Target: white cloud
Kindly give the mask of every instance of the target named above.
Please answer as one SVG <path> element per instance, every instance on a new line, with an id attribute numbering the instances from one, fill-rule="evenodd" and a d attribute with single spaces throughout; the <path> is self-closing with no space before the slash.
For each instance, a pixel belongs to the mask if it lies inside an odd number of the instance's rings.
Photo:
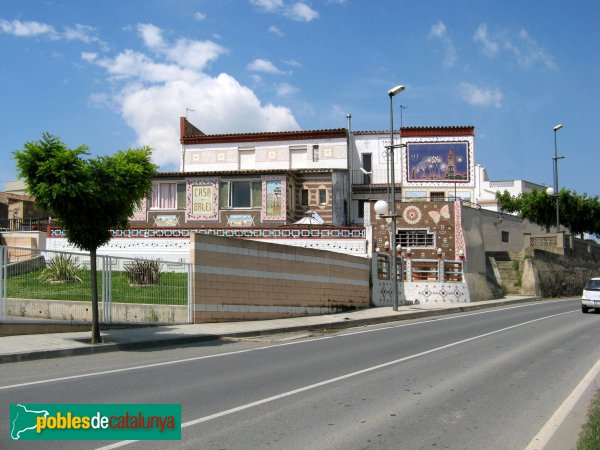
<path id="1" fill-rule="evenodd" d="M 276 36 L 283 37 L 284 35 L 284 34 L 277 26 L 273 25 L 269 27 L 268 31 L 273 34 L 278 35 Z"/>
<path id="2" fill-rule="evenodd" d="M 515 54 L 520 65 L 525 68 L 528 68 L 538 63 L 540 63 L 550 69 L 556 69 L 557 67 L 552 56 L 550 55 L 542 48 L 538 44 L 529 34 L 526 30 L 521 30 L 519 33 L 520 45 L 513 47 L 513 51 Z"/>
<path id="3" fill-rule="evenodd" d="M 444 23 L 440 21 L 439 20 L 436 24 L 432 25 L 429 37 L 444 38 L 447 36 L 447 31 Z"/>
<path id="4" fill-rule="evenodd" d="M 430 39 L 436 39 L 440 41 L 444 49 L 444 65 L 447 67 L 451 67 L 455 64 L 457 57 L 455 48 L 452 40 L 448 35 L 446 27 L 444 23 L 439 21 L 433 25 L 430 31 L 429 36 Z"/>
<path id="5" fill-rule="evenodd" d="M 480 24 L 474 35 L 473 40 L 477 43 L 479 43 L 483 46 L 482 50 L 484 54 L 491 57 L 497 54 L 501 46 L 496 42 L 492 41 L 488 35 L 487 28 L 487 24 Z"/>
<path id="6" fill-rule="evenodd" d="M 284 5 L 283 0 L 250 0 L 250 3 L 262 9 L 267 12 L 273 12 L 279 9 L 283 8 Z"/>
<path id="7" fill-rule="evenodd" d="M 497 32 L 492 35 L 488 34 L 487 24 L 481 24 L 477 29 L 473 37 L 474 41 L 482 46 L 482 51 L 485 56 L 492 58 L 504 51 L 514 56 L 519 66 L 525 69 L 528 69 L 538 64 L 542 65 L 549 69 L 556 69 L 557 67 L 553 57 L 544 50 L 529 34 L 526 30 L 522 29 L 515 36 L 511 36 L 511 33 L 504 31 Z"/>
<path id="8" fill-rule="evenodd" d="M 55 29 L 50 25 L 43 23 L 32 21 L 26 21 L 14 20 L 11 22 L 2 19 L 0 22 L 0 29 L 5 33 L 20 37 L 29 37 L 46 35 L 52 39 L 58 39 L 59 36 Z"/>
<path id="9" fill-rule="evenodd" d="M 302 67 L 302 64 L 299 62 L 295 60 L 291 59 L 292 60 L 283 60 L 282 62 L 287 65 L 293 67 Z"/>
<path id="10" fill-rule="evenodd" d="M 263 10 L 264 12 L 281 14 L 284 16 L 296 21 L 309 22 L 319 18 L 319 13 L 303 2 L 296 2 L 290 6 L 282 0 L 249 0 L 251 4 Z"/>
<path id="11" fill-rule="evenodd" d="M 74 41 L 79 41 L 83 42 L 87 44 L 95 43 L 99 44 L 104 51 L 108 51 L 108 44 L 96 36 L 96 29 L 90 26 L 79 24 L 77 24 L 73 27 L 65 27 L 63 34 L 64 39 Z"/>
<path id="12" fill-rule="evenodd" d="M 271 61 L 262 59 L 256 59 L 247 65 L 247 69 L 255 72 L 259 72 L 279 75 L 285 73 L 277 68 Z"/>
<path id="13" fill-rule="evenodd" d="M 91 52 L 82 52 L 81 54 L 81 58 L 85 61 L 90 62 L 94 62 L 97 58 L 98 57 L 97 53 Z"/>
<path id="14" fill-rule="evenodd" d="M 166 59 L 179 65 L 185 68 L 202 69 L 206 67 L 208 63 L 216 59 L 222 54 L 228 52 L 225 48 L 211 41 L 199 41 L 182 38 L 178 39 L 174 44 L 169 46 L 165 40 L 161 29 L 151 24 L 139 24 L 137 28 L 140 36 L 146 46 L 157 54 L 166 57 Z"/>
<path id="15" fill-rule="evenodd" d="M 482 88 L 469 83 L 460 83 L 458 90 L 461 98 L 473 106 L 486 107 L 493 106 L 497 108 L 501 107 L 503 96 L 502 92 L 498 88 L 492 89 Z"/>
<path id="16" fill-rule="evenodd" d="M 95 93 L 89 99 L 95 105 L 115 105 L 126 122 L 137 134 L 137 145 L 148 145 L 154 148 L 153 159 L 155 163 L 172 169 L 178 167 L 180 154 L 179 141 L 179 117 L 185 115 L 185 108 L 194 109 L 193 123 L 206 133 L 227 133 L 261 131 L 276 131 L 300 129 L 290 109 L 272 104 L 263 104 L 252 90 L 242 85 L 234 77 L 223 73 L 215 77 L 210 76 L 202 71 L 207 63 L 227 51 L 223 48 L 209 41 L 197 41 L 181 38 L 174 42 L 167 41 L 159 28 L 146 24 L 140 31 L 140 35 L 149 49 L 155 52 L 153 57 L 131 50 L 125 50 L 111 58 L 101 58 L 95 53 L 82 53 L 82 59 L 105 69 L 111 80 L 118 84 L 117 94 L 106 96 Z M 190 61 L 191 55 L 199 51 L 202 64 Z"/>
<path id="17" fill-rule="evenodd" d="M 293 95 L 299 91 L 299 89 L 287 83 L 281 83 L 277 85 L 276 89 L 276 93 L 278 97 L 289 97 Z"/>
<path id="18" fill-rule="evenodd" d="M 199 22 L 205 20 L 207 16 L 203 13 L 198 11 L 193 14 L 194 19 Z"/>
<path id="19" fill-rule="evenodd" d="M 162 34 L 162 30 L 158 27 L 154 25 L 150 24 L 138 24 L 137 27 L 138 33 L 142 39 L 145 45 L 152 50 L 159 51 L 164 48 L 165 44 Z"/>
<path id="20" fill-rule="evenodd" d="M 301 2 L 297 2 L 288 9 L 283 13 L 288 17 L 294 20 L 299 21 L 309 22 L 319 18 L 319 13 L 311 8 L 306 4 Z"/>

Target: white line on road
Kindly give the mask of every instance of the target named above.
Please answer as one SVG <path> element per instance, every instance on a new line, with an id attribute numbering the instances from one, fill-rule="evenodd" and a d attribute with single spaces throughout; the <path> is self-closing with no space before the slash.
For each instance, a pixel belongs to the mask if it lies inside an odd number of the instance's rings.
<path id="1" fill-rule="evenodd" d="M 247 353 L 285 346 L 295 345 L 304 343 L 350 336 L 359 334 L 375 332 L 418 325 L 426 323 L 457 319 L 482 314 L 487 314 L 495 312 L 530 306 L 532 305 L 524 304 L 504 308 L 474 312 L 455 316 L 438 318 L 414 322 L 369 329 L 340 334 L 281 343 L 253 348 L 215 354 L 149 364 L 95 372 L 47 379 L 28 382 L 4 386 L 0 386 L 0 391 L 35 385 L 106 375 L 171 365 L 220 357 Z"/>
<path id="2" fill-rule="evenodd" d="M 540 450 L 544 448 L 559 427 L 578 401 L 579 401 L 589 386 L 596 378 L 600 372 L 600 359 L 595 364 L 575 388 L 531 441 L 525 450 Z"/>
<path id="3" fill-rule="evenodd" d="M 480 339 L 506 331 L 548 319 L 572 313 L 574 311 L 568 311 L 524 322 L 469 338 L 454 342 L 428 350 L 373 366 L 316 383 L 259 400 L 206 416 L 182 423 L 181 427 L 185 428 L 212 420 L 255 407 L 297 394 L 353 377 L 374 371 L 443 350 Z M 99 448 L 98 450 L 108 450 L 118 448 L 138 441 L 120 441 L 104 447 Z"/>

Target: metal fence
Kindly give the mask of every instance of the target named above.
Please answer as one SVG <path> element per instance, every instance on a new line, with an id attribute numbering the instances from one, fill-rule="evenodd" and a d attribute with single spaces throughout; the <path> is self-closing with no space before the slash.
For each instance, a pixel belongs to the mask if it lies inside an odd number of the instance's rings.
<path id="1" fill-rule="evenodd" d="M 92 290 L 89 254 L 81 253 L 3 246 L 0 249 L 0 320 L 7 320 L 14 316 L 42 318 L 55 320 L 90 321 L 92 317 Z M 159 259 L 137 259 L 99 255 L 97 259 L 97 281 L 100 319 L 102 323 L 131 322 L 188 323 L 192 320 L 191 264 L 182 262 L 163 261 Z"/>

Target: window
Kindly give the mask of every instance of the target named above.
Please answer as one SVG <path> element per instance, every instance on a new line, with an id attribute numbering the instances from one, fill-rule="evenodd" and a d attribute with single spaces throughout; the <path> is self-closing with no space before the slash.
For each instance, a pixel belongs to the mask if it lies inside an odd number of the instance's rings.
<path id="1" fill-rule="evenodd" d="M 307 189 L 302 189 L 301 194 L 301 205 L 308 205 L 309 203 L 309 190 Z"/>
<path id="2" fill-rule="evenodd" d="M 220 183 L 219 198 L 219 204 L 220 208 L 257 208 L 262 206 L 262 181 L 224 181 Z"/>
<path id="3" fill-rule="evenodd" d="M 398 240 L 398 244 L 403 248 L 412 247 L 421 247 L 419 248 L 427 247 L 434 248 L 434 234 L 424 229 L 415 229 L 413 230 L 400 230 L 397 232 Z"/>
<path id="4" fill-rule="evenodd" d="M 325 189 L 319 189 L 318 193 L 319 197 L 319 204 L 322 205 L 326 205 L 327 203 L 327 190 Z"/>
<path id="5" fill-rule="evenodd" d="M 159 183 L 154 183 L 151 198 L 151 208 L 156 209 L 186 209 L 186 187 L 184 183 L 168 182 L 161 182 Z"/>
<path id="6" fill-rule="evenodd" d="M 366 204 L 370 204 L 368 200 L 358 200 L 358 218 L 364 219 L 364 209 Z"/>
<path id="7" fill-rule="evenodd" d="M 314 162 L 318 162 L 319 160 L 319 145 L 313 145 L 312 155 L 313 161 Z"/>
<path id="8" fill-rule="evenodd" d="M 363 184 L 371 184 L 372 161 L 372 154 L 370 153 L 363 153 L 362 156 L 362 168 L 365 172 L 362 172 L 363 178 Z"/>
<path id="9" fill-rule="evenodd" d="M 501 241 L 505 243 L 509 243 L 510 241 L 510 233 L 507 231 L 502 231 L 501 234 Z"/>
<path id="10" fill-rule="evenodd" d="M 431 201 L 446 201 L 445 192 L 432 192 L 431 191 L 430 196 Z"/>

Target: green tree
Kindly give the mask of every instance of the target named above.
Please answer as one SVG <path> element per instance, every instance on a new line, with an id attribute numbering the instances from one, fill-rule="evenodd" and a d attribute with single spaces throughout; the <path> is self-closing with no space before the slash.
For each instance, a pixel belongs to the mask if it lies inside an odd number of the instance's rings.
<path id="1" fill-rule="evenodd" d="M 142 199 L 151 194 L 152 178 L 157 168 L 150 160 L 152 150 L 148 147 L 119 151 L 114 155 L 83 159 L 89 154 L 85 145 L 71 150 L 57 137 L 44 132 L 41 140 L 27 142 L 22 150 L 14 152 L 19 176 L 25 180 L 30 194 L 34 196 L 36 205 L 52 213 L 64 229 L 67 239 L 75 246 L 90 253 L 92 301 L 92 343 L 100 343 L 96 257 L 97 248 L 111 240 L 110 229 L 127 228 L 135 206 L 139 206 Z"/>
<path id="2" fill-rule="evenodd" d="M 600 202 L 598 196 L 590 197 L 586 194 L 581 195 L 562 188 L 558 194 L 560 225 L 569 229 L 572 233 L 582 235 L 586 232 L 596 236 L 600 236 Z M 523 193 L 516 197 L 511 196 L 507 191 L 495 194 L 502 210 L 511 213 L 517 213 L 519 217 L 524 218 L 533 223 L 543 226 L 548 230 L 552 226 L 556 226 L 556 197 L 547 195 L 545 191 L 534 190 L 531 192 Z"/>

